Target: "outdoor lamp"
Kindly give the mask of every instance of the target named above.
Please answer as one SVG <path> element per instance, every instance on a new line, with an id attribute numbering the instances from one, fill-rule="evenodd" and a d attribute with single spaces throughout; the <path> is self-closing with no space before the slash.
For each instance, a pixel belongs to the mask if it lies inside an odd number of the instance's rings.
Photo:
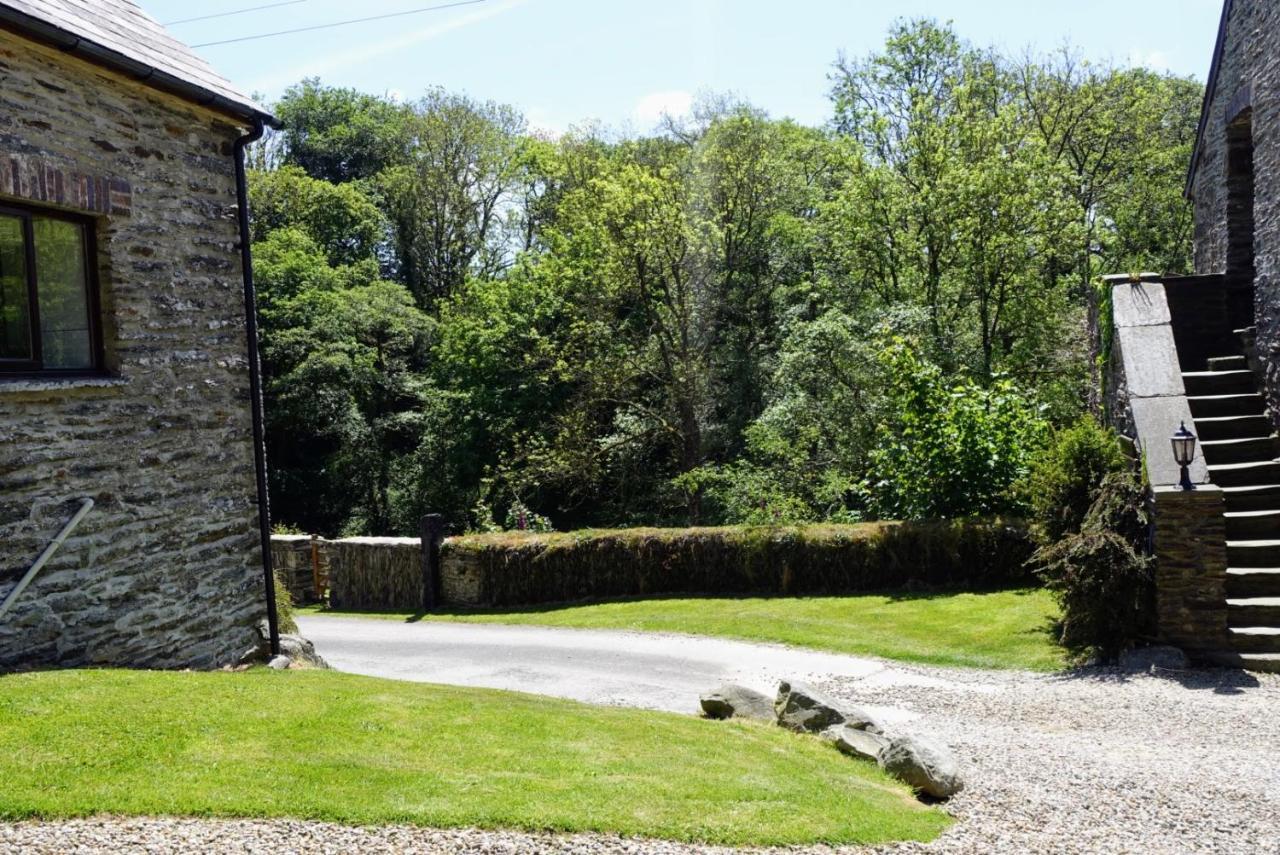
<path id="1" fill-rule="evenodd" d="M 1172 450 L 1176 462 L 1181 468 L 1181 481 L 1179 485 L 1181 489 L 1188 491 L 1197 489 L 1191 481 L 1188 468 L 1194 459 L 1197 437 L 1187 429 L 1183 421 L 1180 428 L 1171 438 Z"/>

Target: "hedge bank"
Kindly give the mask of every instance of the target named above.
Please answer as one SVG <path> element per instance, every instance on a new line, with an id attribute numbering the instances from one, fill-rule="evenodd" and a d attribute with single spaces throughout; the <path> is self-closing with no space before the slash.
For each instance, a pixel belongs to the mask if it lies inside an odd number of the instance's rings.
<path id="1" fill-rule="evenodd" d="M 961 520 L 936 522 L 798 526 L 602 530 L 541 534 L 507 532 L 451 538 L 442 545 L 442 579 L 446 603 L 492 607 L 662 594 L 731 595 L 735 594 L 798 595 L 841 594 L 908 588 L 995 588 L 1034 582 L 1025 565 L 1035 546 L 1024 524 L 1010 520 Z"/>

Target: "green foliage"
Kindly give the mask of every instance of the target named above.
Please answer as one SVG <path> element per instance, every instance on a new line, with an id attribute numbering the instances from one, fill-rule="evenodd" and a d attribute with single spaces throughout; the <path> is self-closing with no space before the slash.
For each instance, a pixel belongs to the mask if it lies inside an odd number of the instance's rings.
<path id="1" fill-rule="evenodd" d="M 1093 654 L 1109 660 L 1139 640 L 1150 637 L 1154 629 L 1155 595 L 1153 560 L 1148 553 L 1149 512 L 1147 487 L 1131 469 L 1107 474 L 1078 531 L 1040 550 L 1034 559 L 1039 574 L 1058 600 L 1062 613 L 1058 635 L 1063 646 L 1078 654 Z"/>
<path id="2" fill-rule="evenodd" d="M 281 633 L 294 634 L 298 633 L 298 626 L 296 622 L 295 608 L 291 593 L 277 572 L 273 580 L 278 624 L 278 628 Z"/>
<path id="3" fill-rule="evenodd" d="M 407 162 L 412 145 L 407 108 L 386 99 L 349 89 L 324 87 L 317 78 L 310 78 L 288 89 L 274 108 L 284 127 L 279 141 L 285 163 L 299 167 L 314 178 L 338 184 L 372 178 L 384 170 Z"/>
<path id="4" fill-rule="evenodd" d="M 372 200 L 353 184 L 333 184 L 312 178 L 297 167 L 287 166 L 271 172 L 255 172 L 250 177 L 250 204 L 253 212 L 251 234 L 256 243 L 279 229 L 296 229 L 307 235 L 326 254 L 328 263 L 337 266 L 352 264 L 373 258 L 386 236 L 386 224 L 382 213 Z"/>
<path id="5" fill-rule="evenodd" d="M 533 513 L 524 503 L 516 500 L 507 511 L 505 528 L 509 531 L 543 533 L 553 531 L 552 522 L 546 517 Z"/>
<path id="6" fill-rule="evenodd" d="M 924 362 L 908 343 L 898 338 L 883 351 L 880 358 L 888 373 L 889 410 L 894 420 L 882 426 L 879 442 L 869 456 L 872 476 L 864 487 L 869 512 L 880 518 L 901 519 L 947 518 L 1020 512 L 1024 509 L 1012 489 L 1028 471 L 1031 455 L 1040 442 L 1046 427 L 1039 410 L 1008 381 L 999 378 L 986 388 L 971 381 L 948 381 L 937 366 Z"/>
<path id="7" fill-rule="evenodd" d="M 832 125 L 807 129 L 731 98 L 704 97 L 689 116 L 640 139 L 586 127 L 554 140 L 530 134 L 514 109 L 434 89 L 408 104 L 303 80 L 276 107 L 286 127 L 255 155 L 253 236 L 261 299 L 274 505 L 281 520 L 324 532 L 409 533 L 422 513 L 443 513 L 454 529 L 483 528 L 517 501 L 562 526 L 855 521 L 864 517 L 1021 512 L 1028 494 L 1010 491 L 1041 442 L 1042 425 L 1076 422 L 1093 381 L 1086 322 L 1098 274 L 1119 269 L 1186 270 L 1191 233 L 1180 181 L 1197 126 L 1200 84 L 1138 70 L 1088 66 L 1070 55 L 1012 58 L 968 44 L 950 27 L 926 20 L 896 24 L 881 51 L 838 61 L 831 77 Z M 912 341 L 908 362 L 882 359 L 885 338 Z"/>
<path id="8" fill-rule="evenodd" d="M 1106 476 L 1125 470 L 1129 464 L 1114 432 L 1101 426 L 1092 416 L 1085 415 L 1071 427 L 1056 432 L 1052 440 L 1033 459 L 1030 472 L 1022 488 L 1043 536 L 1048 543 L 1054 543 L 1079 531 Z"/>
<path id="9" fill-rule="evenodd" d="M 477 567 L 480 602 L 488 605 L 529 604 L 627 596 L 681 593 L 723 595 L 751 593 L 797 595 L 863 592 L 926 586 L 994 588 L 1027 583 L 1030 578 L 1025 566 L 1035 547 L 1025 526 L 1000 519 L 911 523 L 663 529 L 587 530 L 569 533 L 504 532 L 452 538 L 443 545 L 446 554 L 467 554 Z"/>

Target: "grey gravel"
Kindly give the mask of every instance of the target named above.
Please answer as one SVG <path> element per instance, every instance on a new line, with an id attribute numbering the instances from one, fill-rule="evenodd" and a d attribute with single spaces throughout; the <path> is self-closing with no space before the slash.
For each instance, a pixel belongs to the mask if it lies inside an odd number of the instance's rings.
<path id="1" fill-rule="evenodd" d="M 1057 675 L 918 668 L 917 673 L 945 677 L 950 685 L 931 688 L 834 679 L 818 685 L 837 699 L 866 704 L 889 704 L 919 716 L 899 724 L 902 729 L 930 735 L 949 745 L 961 764 L 968 786 L 944 806 L 959 821 L 931 845 L 907 844 L 880 850 L 897 853 L 1140 853 L 1144 855 L 1280 853 L 1280 677 L 1225 670 L 1161 671 L 1145 674 L 1095 668 Z"/>
<path id="2" fill-rule="evenodd" d="M 987 855 L 991 853 L 1141 853 L 1145 855 L 1280 853 L 1280 678 L 1229 671 L 1157 671 L 1148 675 L 1096 668 L 1060 676 L 919 667 L 920 684 L 886 684 L 873 678 L 817 680 L 817 687 L 839 701 L 903 711 L 894 728 L 935 737 L 949 745 L 959 761 L 969 786 L 944 806 L 959 821 L 931 845 L 904 844 L 871 850 L 818 848 L 769 851 L 777 852 Z M 594 835 L 567 836 L 471 830 L 434 830 L 403 827 L 360 829 L 310 822 L 98 818 L 64 822 L 0 824 L 0 853 L 317 853 L 571 853 L 575 855 L 722 855 L 733 850 Z"/>

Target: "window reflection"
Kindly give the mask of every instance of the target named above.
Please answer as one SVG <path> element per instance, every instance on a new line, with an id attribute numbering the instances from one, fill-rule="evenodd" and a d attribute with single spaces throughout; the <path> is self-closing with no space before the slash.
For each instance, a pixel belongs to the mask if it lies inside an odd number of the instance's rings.
<path id="1" fill-rule="evenodd" d="M 17 217 L 0 215 L 0 360 L 32 360 L 30 311 L 23 221 Z"/>

